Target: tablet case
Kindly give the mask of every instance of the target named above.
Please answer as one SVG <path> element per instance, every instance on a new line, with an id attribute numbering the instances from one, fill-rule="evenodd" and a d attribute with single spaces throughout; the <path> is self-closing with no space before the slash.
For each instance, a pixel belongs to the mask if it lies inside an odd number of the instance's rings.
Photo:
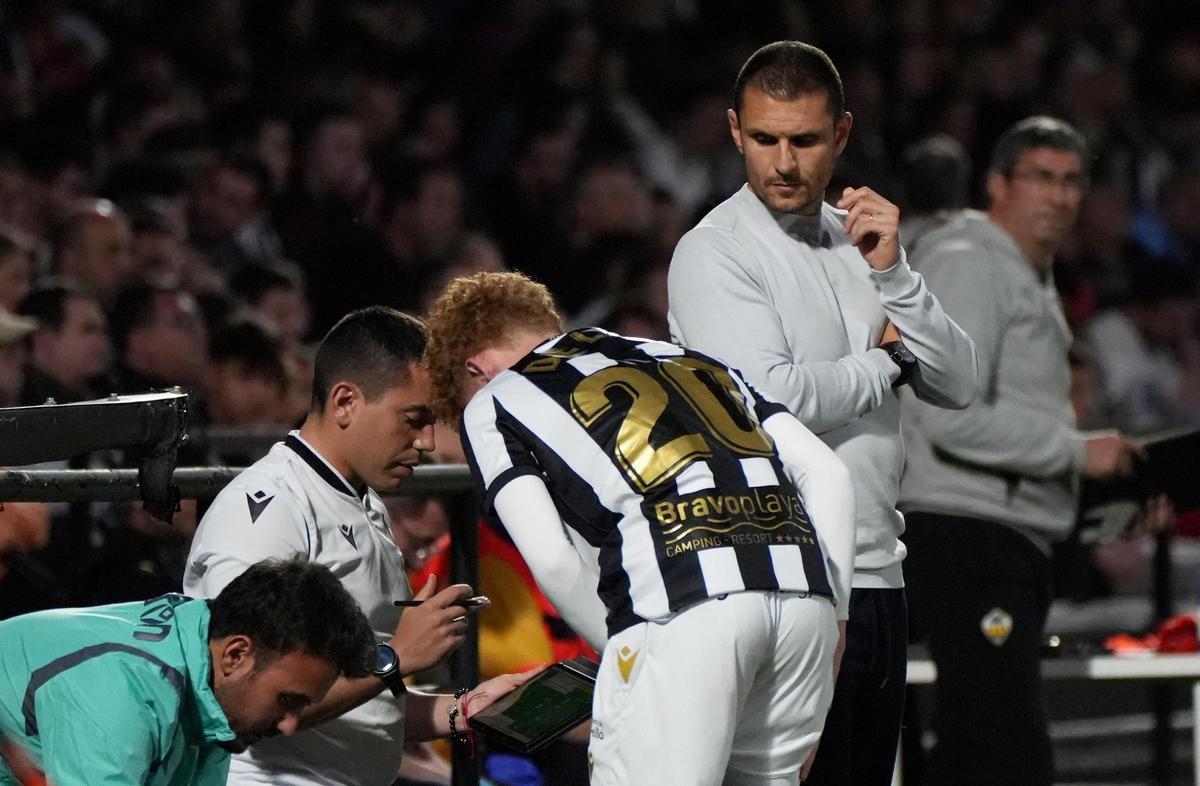
<path id="1" fill-rule="evenodd" d="M 471 728 L 484 735 L 488 740 L 521 753 L 531 753 L 545 746 L 589 717 L 591 713 L 592 699 L 598 666 L 596 662 L 581 657 L 555 664 L 527 683 L 470 718 Z"/>

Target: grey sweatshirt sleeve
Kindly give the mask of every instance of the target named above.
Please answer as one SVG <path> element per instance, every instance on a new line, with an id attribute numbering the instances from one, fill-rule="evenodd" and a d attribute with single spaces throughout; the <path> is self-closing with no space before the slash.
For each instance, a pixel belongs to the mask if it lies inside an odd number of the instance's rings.
<path id="1" fill-rule="evenodd" d="M 960 460 L 998 471 L 1036 477 L 1053 477 L 1077 470 L 1083 459 L 1083 435 L 1045 412 L 996 395 L 998 369 L 1012 294 L 988 264 L 987 251 L 958 242 L 948 242 L 929 249 L 918 266 L 952 319 L 974 340 L 980 371 L 978 396 L 965 410 L 932 410 L 927 403 L 917 403 L 923 431 L 934 447 Z"/>
<path id="2" fill-rule="evenodd" d="M 970 336 L 945 313 L 941 304 L 927 286 L 921 275 L 910 269 L 903 249 L 900 259 L 891 269 L 871 274 L 880 292 L 880 302 L 889 318 L 902 334 L 904 343 L 920 362 L 920 373 L 911 385 L 918 398 L 936 406 L 954 409 L 963 409 L 975 398 L 978 378 L 978 359 L 975 345 Z"/>
<path id="3" fill-rule="evenodd" d="M 885 351 L 876 348 L 864 353 L 851 354 L 834 361 L 804 362 L 804 346 L 789 346 L 772 300 L 753 272 L 754 263 L 731 235 L 715 228 L 700 227 L 686 234 L 675 250 L 668 276 L 671 333 L 675 341 L 713 356 L 740 370 L 750 382 L 784 405 L 809 429 L 819 434 L 841 426 L 877 408 L 891 391 L 891 383 L 900 373 Z"/>

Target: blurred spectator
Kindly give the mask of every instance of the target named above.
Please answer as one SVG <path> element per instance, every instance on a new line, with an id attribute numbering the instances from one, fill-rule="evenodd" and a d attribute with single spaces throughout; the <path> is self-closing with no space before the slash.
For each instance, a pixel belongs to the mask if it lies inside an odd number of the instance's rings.
<path id="1" fill-rule="evenodd" d="M 1200 163 L 1193 163 L 1189 167 L 1173 172 L 1163 185 L 1155 208 L 1138 213 L 1133 220 L 1133 236 L 1136 242 L 1151 255 L 1162 259 L 1167 264 L 1191 276 L 1200 275 L 1200 224 L 1195 220 L 1200 210 Z"/>
<path id="2" fill-rule="evenodd" d="M 209 256 L 223 272 L 232 273 L 242 266 L 259 248 L 261 241 L 246 249 L 240 242 L 243 231 L 256 231 L 251 225 L 262 214 L 269 191 L 269 176 L 265 168 L 256 160 L 236 157 L 225 157 L 210 165 L 192 192 L 190 222 L 191 240 L 197 249 Z M 258 226 L 258 233 L 271 231 L 266 227 Z"/>
<path id="3" fill-rule="evenodd" d="M 302 342 L 308 333 L 311 319 L 311 309 L 306 296 L 300 270 L 290 263 L 280 259 L 272 263 L 254 264 L 246 266 L 230 279 L 230 289 L 247 307 L 251 316 L 286 347 L 293 347 Z"/>
<path id="4" fill-rule="evenodd" d="M 1116 182 L 1100 182 L 1089 190 L 1081 207 L 1078 230 L 1055 262 L 1055 279 L 1063 298 L 1066 315 L 1073 327 L 1081 326 L 1100 308 L 1110 306 L 1126 298 L 1129 294 L 1134 270 L 1144 266 L 1161 264 L 1131 240 L 1131 213 L 1128 195 Z"/>
<path id="5" fill-rule="evenodd" d="M 125 214 L 109 200 L 89 200 L 75 208 L 61 223 L 53 239 L 53 272 L 74 282 L 105 304 L 111 304 L 121 289 L 130 279 L 134 271 L 131 243 L 131 229 Z"/>
<path id="6" fill-rule="evenodd" d="M 970 163 L 965 150 L 955 139 L 943 134 L 937 134 L 921 140 L 905 149 L 902 159 L 902 186 L 899 204 L 901 211 L 900 236 L 904 248 L 911 254 L 922 237 L 945 224 L 956 212 L 967 206 L 971 172 Z"/>
<path id="7" fill-rule="evenodd" d="M 448 282 L 454 278 L 480 272 L 500 272 L 506 270 L 503 254 L 493 240 L 485 235 L 476 233 L 464 236 L 457 252 L 451 255 L 446 264 L 437 271 L 434 276 L 426 281 L 422 290 L 418 307 L 421 314 L 427 313 L 433 302 Z"/>
<path id="8" fill-rule="evenodd" d="M 577 175 L 576 163 L 581 133 L 570 117 L 560 113 L 551 113 L 551 117 L 529 119 L 530 129 L 520 136 L 512 165 L 491 183 L 485 196 L 490 231 L 500 244 L 508 264 L 557 289 L 554 272 L 565 264 L 568 254 L 566 227 L 567 214 L 562 206 L 567 202 L 571 184 Z"/>
<path id="9" fill-rule="evenodd" d="M 0 311 L 15 312 L 18 305 L 29 292 L 34 276 L 34 265 L 33 250 L 15 233 L 0 229 Z"/>
<path id="10" fill-rule="evenodd" d="M 287 192 L 274 205 L 271 217 L 278 231 L 285 253 L 300 264 L 308 283 L 313 312 L 312 334 L 324 334 L 343 314 L 362 306 L 378 303 L 385 288 L 404 289 L 403 281 L 399 283 L 387 248 L 373 223 L 379 208 L 380 197 L 365 150 L 361 123 L 350 110 L 335 105 L 320 108 L 304 121 L 298 134 L 303 158 Z"/>
<path id="11" fill-rule="evenodd" d="M 118 357 L 117 390 L 123 393 L 135 393 L 174 386 L 195 387 L 201 385 L 207 360 L 207 340 L 204 321 L 195 297 L 179 289 L 148 284 L 138 284 L 122 290 L 111 312 L 111 330 Z"/>
<path id="12" fill-rule="evenodd" d="M 456 172 L 441 165 L 424 162 L 411 162 L 402 165 L 390 175 L 381 223 L 381 233 L 395 267 L 389 280 L 396 292 L 389 297 L 393 306 L 410 308 L 415 305 L 413 295 L 427 279 L 446 263 L 461 241 L 464 230 L 463 184 Z"/>
<path id="13" fill-rule="evenodd" d="M 1145 263 L 1132 272 L 1132 291 L 1121 305 L 1099 313 L 1090 324 L 1087 340 L 1097 351 L 1095 356 L 1106 399 L 1111 407 L 1114 426 L 1133 434 L 1144 434 L 1172 427 L 1200 425 L 1200 336 L 1197 332 L 1197 306 L 1195 278 L 1180 271 Z"/>
<path id="14" fill-rule="evenodd" d="M 28 318 L 0 311 L 0 407 L 18 406 L 24 378 L 24 367 L 26 356 L 26 348 L 25 339 L 37 326 L 36 322 Z"/>
<path id="15" fill-rule="evenodd" d="M 214 334 L 210 346 L 204 380 L 205 401 L 210 425 L 232 427 L 283 424 L 283 405 L 289 382 L 280 345 L 255 322 L 244 321 L 225 325 Z"/>
<path id="16" fill-rule="evenodd" d="M 51 399 L 60 404 L 97 398 L 107 394 L 108 375 L 111 370 L 112 354 L 104 312 L 95 298 L 70 284 L 50 281 L 39 286 L 21 303 L 20 312 L 38 321 L 38 328 L 29 339 L 30 353 L 21 400 L 24 405 L 39 405 Z"/>
<path id="17" fill-rule="evenodd" d="M 652 203 L 650 190 L 633 164 L 624 158 L 607 158 L 594 161 L 583 168 L 570 206 L 569 239 L 571 257 L 567 263 L 542 272 L 557 301 L 566 313 L 575 314 L 581 311 L 591 298 L 603 294 L 614 276 L 619 276 L 619 248 L 638 243 L 648 234 L 652 215 Z M 523 269 L 520 260 L 512 260 L 516 269 Z"/>
<path id="18" fill-rule="evenodd" d="M 168 286 L 177 285 L 181 282 L 184 259 L 184 245 L 187 231 L 184 222 L 173 221 L 169 208 L 160 199 L 149 197 L 126 205 L 131 231 L 131 250 L 135 280 L 150 281 Z"/>

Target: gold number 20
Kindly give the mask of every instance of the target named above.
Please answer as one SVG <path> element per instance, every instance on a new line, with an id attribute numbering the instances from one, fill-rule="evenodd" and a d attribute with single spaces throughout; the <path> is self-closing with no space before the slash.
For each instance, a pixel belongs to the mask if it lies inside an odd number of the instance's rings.
<path id="1" fill-rule="evenodd" d="M 644 492 L 670 479 L 692 461 L 713 455 L 705 436 L 697 433 L 681 435 L 656 448 L 650 444 L 650 435 L 668 404 L 667 391 L 655 377 L 634 367 L 618 366 L 601 370 L 583 379 L 571 394 L 572 412 L 585 427 L 590 427 L 613 407 L 610 392 L 622 389 L 632 401 L 618 431 L 615 455 L 620 465 L 639 491 Z M 745 424 L 737 423 L 729 407 L 717 399 L 719 393 L 734 407 L 741 409 L 741 393 L 726 369 L 699 359 L 682 357 L 668 360 L 660 366 L 667 379 L 684 397 L 707 427 L 708 433 L 724 445 L 742 455 L 770 455 L 773 450 L 771 440 L 757 423 L 747 417 Z"/>

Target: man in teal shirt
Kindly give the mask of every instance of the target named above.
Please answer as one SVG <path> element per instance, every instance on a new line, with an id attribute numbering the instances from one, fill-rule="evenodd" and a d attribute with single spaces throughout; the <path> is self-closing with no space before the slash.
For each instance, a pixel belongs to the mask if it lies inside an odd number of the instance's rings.
<path id="1" fill-rule="evenodd" d="M 148 784 L 170 786 L 225 784 L 230 752 L 239 751 L 263 737 L 295 732 L 304 707 L 321 699 L 338 676 L 361 677 L 371 673 L 375 652 L 373 633 L 355 601 L 326 567 L 301 560 L 260 562 L 232 582 L 212 602 L 172 594 L 142 602 L 40 612 L 0 622 L 0 738 L 11 743 L 56 786 Z M 20 782 L 0 758 L 0 786 L 12 786 Z"/>

